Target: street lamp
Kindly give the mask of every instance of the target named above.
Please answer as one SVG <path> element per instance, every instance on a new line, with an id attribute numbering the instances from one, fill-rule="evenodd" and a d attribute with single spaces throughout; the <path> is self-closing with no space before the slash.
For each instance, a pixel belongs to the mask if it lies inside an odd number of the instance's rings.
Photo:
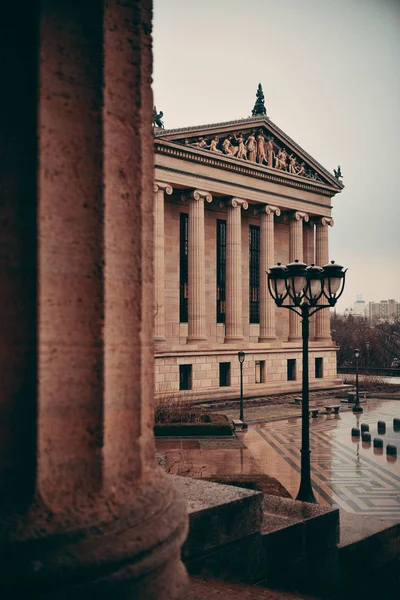
<path id="1" fill-rule="evenodd" d="M 367 369 L 369 369 L 370 363 L 370 342 L 368 341 L 366 342 L 367 358 Z"/>
<path id="2" fill-rule="evenodd" d="M 353 412 L 355 413 L 359 413 L 363 412 L 363 408 L 360 406 L 359 401 L 359 366 L 360 350 L 355 348 L 354 352 L 353 352 L 356 364 L 356 403 L 354 407 L 353 408 Z"/>
<path id="3" fill-rule="evenodd" d="M 310 317 L 320 310 L 334 306 L 344 291 L 346 269 L 333 261 L 322 268 L 313 264 L 309 266 L 297 260 L 285 266 L 280 263 L 270 268 L 268 275 L 268 283 L 269 291 L 277 306 L 291 310 L 300 316 L 302 320 L 303 367 L 302 376 L 302 428 L 301 463 L 301 477 L 300 486 L 296 500 L 317 503 L 312 488 L 310 468 L 309 415 L 309 374 L 308 357 L 309 323 Z M 293 304 L 284 304 L 286 297 Z M 325 298 L 328 304 L 318 303 Z"/>
<path id="4" fill-rule="evenodd" d="M 240 414 L 239 418 L 242 422 L 242 428 L 247 428 L 247 424 L 245 422 L 244 424 L 243 407 L 243 364 L 245 360 L 245 356 L 246 356 L 245 352 L 241 350 L 241 351 L 238 352 L 238 358 L 240 366 Z"/>

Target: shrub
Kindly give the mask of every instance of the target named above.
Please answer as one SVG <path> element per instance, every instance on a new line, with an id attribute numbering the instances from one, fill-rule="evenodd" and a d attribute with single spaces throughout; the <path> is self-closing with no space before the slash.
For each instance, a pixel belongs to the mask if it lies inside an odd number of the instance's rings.
<path id="1" fill-rule="evenodd" d="M 209 414 L 205 413 L 204 409 L 202 409 L 193 405 L 188 394 L 182 395 L 178 395 L 173 392 L 166 392 L 157 397 L 155 409 L 155 424 L 193 423 L 209 423 L 211 419 Z"/>

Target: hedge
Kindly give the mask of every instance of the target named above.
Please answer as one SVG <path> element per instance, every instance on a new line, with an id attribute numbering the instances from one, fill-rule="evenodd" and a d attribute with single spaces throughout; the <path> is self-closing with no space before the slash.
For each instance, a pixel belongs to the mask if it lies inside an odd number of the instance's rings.
<path id="1" fill-rule="evenodd" d="M 207 436 L 232 436 L 233 432 L 230 421 L 226 415 L 220 414 L 210 414 L 210 422 L 206 423 L 174 423 L 156 424 L 154 427 L 154 434 L 156 437 L 167 436 L 179 436 L 183 437 L 190 436 L 196 437 Z"/>

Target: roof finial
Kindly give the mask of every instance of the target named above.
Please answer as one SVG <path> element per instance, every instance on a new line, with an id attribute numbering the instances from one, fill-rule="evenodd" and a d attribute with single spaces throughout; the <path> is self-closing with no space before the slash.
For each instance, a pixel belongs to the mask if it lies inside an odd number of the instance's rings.
<path id="1" fill-rule="evenodd" d="M 261 115 L 267 115 L 267 112 L 264 101 L 264 96 L 261 83 L 260 84 L 259 82 L 258 87 L 256 94 L 256 101 L 254 107 L 252 111 L 252 116 Z"/>

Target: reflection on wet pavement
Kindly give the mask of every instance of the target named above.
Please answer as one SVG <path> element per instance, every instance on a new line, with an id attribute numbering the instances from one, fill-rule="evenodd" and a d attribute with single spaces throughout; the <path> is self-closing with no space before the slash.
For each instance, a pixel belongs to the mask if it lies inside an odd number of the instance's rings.
<path id="1" fill-rule="evenodd" d="M 400 401 L 370 400 L 363 405 L 364 413 L 356 416 L 351 412 L 342 412 L 337 415 L 323 415 L 310 420 L 311 462 L 313 487 L 317 500 L 324 505 L 334 505 L 348 512 L 400 520 L 400 431 L 393 431 L 393 417 L 400 417 Z M 157 451 L 165 453 L 172 472 L 185 474 L 197 477 L 224 474 L 244 474 L 265 473 L 278 479 L 295 498 L 300 480 L 301 421 L 298 417 L 250 426 L 246 432 L 239 432 L 238 437 L 244 442 L 245 448 L 239 448 L 229 440 L 220 447 L 202 448 L 199 440 L 156 440 Z M 384 447 L 382 451 L 351 437 L 351 428 L 362 423 L 369 423 L 371 436 L 382 438 Z M 397 445 L 399 458 L 387 457 L 385 449 L 387 443 Z M 377 420 L 386 421 L 386 434 L 377 433 Z"/>

